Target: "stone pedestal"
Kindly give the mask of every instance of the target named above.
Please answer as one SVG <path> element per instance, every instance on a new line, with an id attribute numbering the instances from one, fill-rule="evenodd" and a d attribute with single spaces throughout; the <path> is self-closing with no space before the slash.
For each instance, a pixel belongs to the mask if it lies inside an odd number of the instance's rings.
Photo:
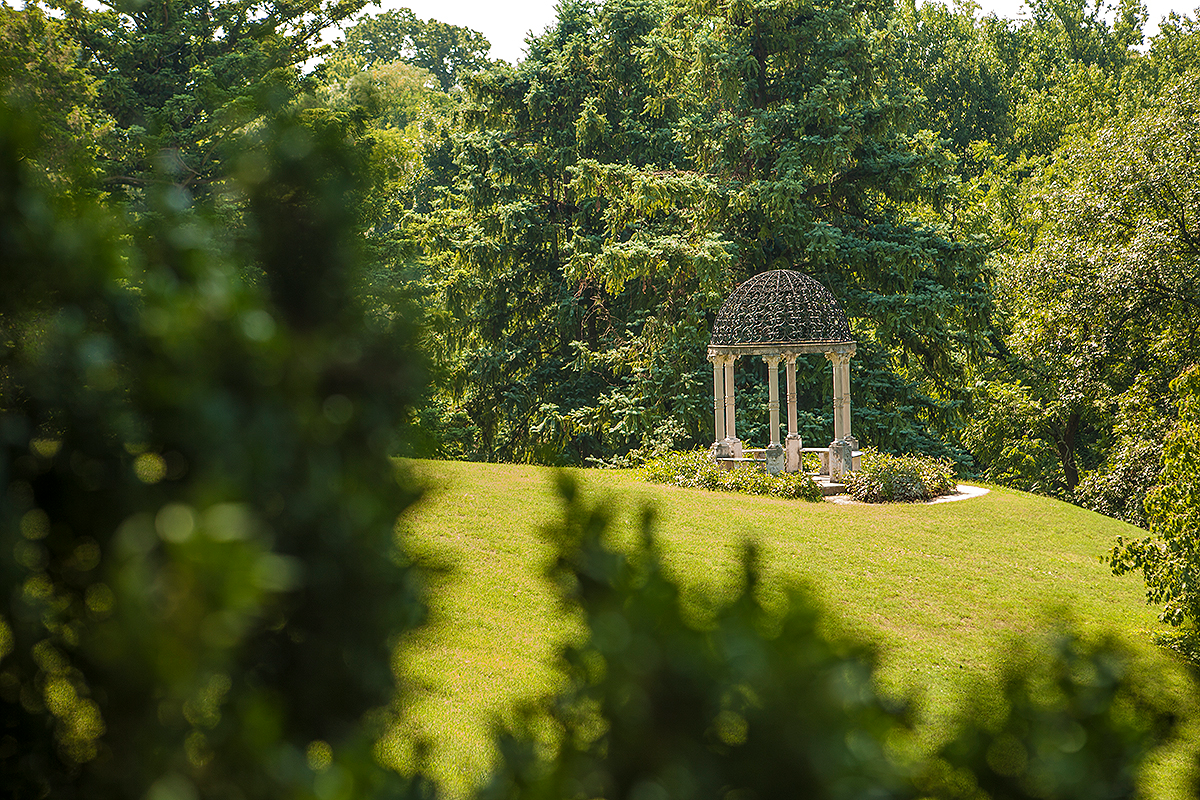
<path id="1" fill-rule="evenodd" d="M 797 472 L 801 470 L 802 466 L 802 439 L 798 434 L 790 433 L 786 438 L 784 443 L 785 453 L 785 470 L 789 472 Z"/>
<path id="2" fill-rule="evenodd" d="M 829 473 L 831 480 L 840 480 L 853 471 L 853 450 L 850 444 L 844 439 L 837 439 L 829 445 Z"/>
<path id="3" fill-rule="evenodd" d="M 765 448 L 765 467 L 767 474 L 777 474 L 783 471 L 785 466 L 785 452 L 783 446 L 778 443 L 774 443 Z"/>

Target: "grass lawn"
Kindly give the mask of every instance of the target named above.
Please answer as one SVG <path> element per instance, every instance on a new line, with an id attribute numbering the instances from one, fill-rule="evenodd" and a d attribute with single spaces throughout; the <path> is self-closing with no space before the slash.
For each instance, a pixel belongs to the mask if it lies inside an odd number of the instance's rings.
<path id="1" fill-rule="evenodd" d="M 880 644 L 884 689 L 919 693 L 925 718 L 935 722 L 963 689 L 963 676 L 985 670 L 1010 637 L 1034 633 L 1049 619 L 1067 614 L 1085 627 L 1116 629 L 1144 639 L 1159 626 L 1136 576 L 1114 578 L 1101 560 L 1119 534 L 1138 535 L 1138 529 L 1065 503 L 1001 488 L 964 501 L 927 505 L 845 505 L 784 500 L 647 484 L 628 471 L 580 470 L 576 473 L 590 496 L 613 499 L 617 540 L 635 535 L 640 507 L 649 502 L 657 508 L 657 532 L 668 565 L 685 587 L 722 594 L 737 584 L 743 543 L 751 538 L 761 546 L 766 586 L 799 580 L 812 587 L 839 621 Z M 549 552 L 537 529 L 559 513 L 549 470 L 531 466 L 409 461 L 409 465 L 430 487 L 426 496 L 401 524 L 402 537 L 410 553 L 421 562 L 446 564 L 451 570 L 431 578 L 431 623 L 408 638 L 399 667 L 411 691 L 405 715 L 388 740 L 389 756 L 399 764 L 413 765 L 419 741 L 426 743 L 431 767 L 449 796 L 460 796 L 485 775 L 492 755 L 488 727 L 526 699 L 554 688 L 553 660 L 558 647 L 583 629 L 559 609 L 542 574 Z"/>

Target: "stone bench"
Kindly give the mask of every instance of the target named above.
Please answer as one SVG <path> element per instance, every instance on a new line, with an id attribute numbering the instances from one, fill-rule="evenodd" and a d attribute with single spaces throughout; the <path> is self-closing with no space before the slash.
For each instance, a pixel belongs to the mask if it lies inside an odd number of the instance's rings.
<path id="1" fill-rule="evenodd" d="M 757 454 L 752 450 L 744 450 L 743 453 L 750 453 L 750 455 L 741 457 L 720 457 L 716 459 L 718 467 L 724 470 L 732 470 L 743 465 L 764 466 L 766 461 L 765 454 L 760 450 Z"/>

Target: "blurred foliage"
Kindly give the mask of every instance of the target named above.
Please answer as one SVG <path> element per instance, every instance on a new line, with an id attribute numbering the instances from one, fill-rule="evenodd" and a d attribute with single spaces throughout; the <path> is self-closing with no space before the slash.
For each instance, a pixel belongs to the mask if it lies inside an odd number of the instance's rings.
<path id="1" fill-rule="evenodd" d="M 901 502 L 924 501 L 955 492 L 957 487 L 954 466 L 951 462 L 920 455 L 892 455 L 873 450 L 866 450 L 861 457 L 861 469 L 851 473 L 845 478 L 850 494 L 857 500 L 865 502 Z"/>
<path id="2" fill-rule="evenodd" d="M 340 797 L 407 793 L 399 778 L 377 766 L 372 751 L 394 693 L 391 645 L 422 614 L 413 573 L 395 543 L 396 516 L 417 496 L 413 484 L 389 459 L 406 438 L 406 408 L 420 391 L 422 374 L 408 326 L 366 314 L 357 299 L 361 267 L 353 226 L 359 177 L 345 131 L 295 109 L 277 109 L 241 140 L 238 187 L 245 199 L 245 233 L 234 242 L 170 180 L 149 195 L 137 221 L 56 187 L 38 167 L 39 132 L 29 118 L 4 105 L 0 118 L 0 378 L 0 782 L 12 797 Z"/>
<path id="3" fill-rule="evenodd" d="M 758 595 L 753 553 L 747 553 L 744 585 L 729 602 L 714 606 L 687 602 L 676 583 L 664 572 L 647 513 L 642 520 L 643 542 L 628 553 L 613 553 L 602 544 L 609 519 L 603 506 L 588 507 L 568 479 L 560 479 L 565 515 L 547 531 L 559 554 L 550 574 L 569 607 L 584 615 L 590 634 L 586 642 L 563 653 L 564 690 L 545 708 L 562 742 L 536 748 L 533 729 L 501 743 L 505 765 L 483 797 L 774 797 L 800 793 L 809 797 L 910 797 L 910 766 L 903 755 L 911 732 L 903 706 L 879 694 L 873 684 L 874 654 L 868 646 L 829 632 L 805 594 L 790 591 L 767 608 Z"/>
<path id="4" fill-rule="evenodd" d="M 1155 760 L 1154 749 L 1166 750 L 1188 740 L 1196 712 L 1194 688 L 1180 688 L 1181 671 L 1159 665 L 1112 637 L 1087 640 L 1065 631 L 1042 640 L 1013 644 L 1001 665 L 998 685 L 977 680 L 964 695 L 967 699 L 953 724 L 953 736 L 926 766 L 918 785 L 938 798 L 1053 798 L 1057 800 L 1142 797 L 1146 767 Z M 1198 787 L 1193 770 L 1183 791 L 1193 795 Z M 1194 763 L 1197 747 L 1193 740 L 1186 745 Z M 1181 687 L 1193 686 L 1185 677 Z"/>
<path id="5" fill-rule="evenodd" d="M 609 516 L 603 505 L 590 505 L 567 476 L 559 479 L 564 516 L 546 531 L 559 554 L 550 574 L 568 607 L 587 621 L 588 639 L 562 652 L 563 690 L 533 708 L 501 738 L 503 764 L 483 798 L 807 797 L 824 798 L 1111 798 L 1136 796 L 1145 766 L 1174 746 L 1198 752 L 1189 727 L 1196 713 L 1193 681 L 1188 675 L 1111 638 L 1087 640 L 1066 632 L 1012 648 L 998 678 L 972 682 L 936 753 L 923 756 L 906 705 L 877 689 L 877 658 L 871 647 L 842 632 L 806 593 L 793 589 L 769 592 L 759 584 L 753 548 L 747 550 L 742 584 L 723 600 L 683 590 L 663 567 L 649 512 L 642 516 L 642 544 L 616 552 L 606 544 Z"/>
<path id="6" fill-rule="evenodd" d="M 688 488 L 729 491 L 817 502 L 823 499 L 820 489 L 808 475 L 800 472 L 770 475 L 759 466 L 748 465 L 729 470 L 719 468 L 709 450 L 667 452 L 648 457 L 638 471 L 645 480 Z"/>

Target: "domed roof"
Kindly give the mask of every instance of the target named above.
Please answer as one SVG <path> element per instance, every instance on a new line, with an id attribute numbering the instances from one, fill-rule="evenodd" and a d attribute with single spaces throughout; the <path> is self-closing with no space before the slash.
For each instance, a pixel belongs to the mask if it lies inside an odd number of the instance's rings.
<path id="1" fill-rule="evenodd" d="M 715 321 L 710 346 L 750 346 L 764 344 L 846 343 L 852 341 L 847 318 L 841 306 L 825 286 L 804 274 L 790 270 L 775 270 L 758 274 L 738 286 L 722 306 Z"/>

